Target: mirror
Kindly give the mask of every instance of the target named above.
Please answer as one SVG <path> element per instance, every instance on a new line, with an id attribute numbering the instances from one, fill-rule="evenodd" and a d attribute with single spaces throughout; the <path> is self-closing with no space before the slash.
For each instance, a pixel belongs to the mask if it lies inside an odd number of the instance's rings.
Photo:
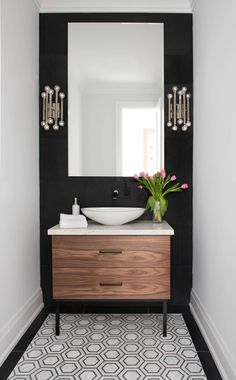
<path id="1" fill-rule="evenodd" d="M 142 171 L 152 173 L 164 167 L 164 122 L 163 117 L 164 69 L 163 24 L 148 23 L 68 23 L 68 154 L 69 176 L 131 176 L 135 173 Z"/>

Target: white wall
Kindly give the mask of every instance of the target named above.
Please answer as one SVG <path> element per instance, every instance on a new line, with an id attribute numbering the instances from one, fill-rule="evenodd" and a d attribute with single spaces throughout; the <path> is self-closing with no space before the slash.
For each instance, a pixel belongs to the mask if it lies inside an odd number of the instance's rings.
<path id="1" fill-rule="evenodd" d="M 236 56 L 235 42 L 236 30 L 235 16 L 236 12 L 236 4 L 235 0 L 224 1 L 220 0 L 197 0 L 194 11 L 194 106 L 194 224 L 194 248 L 193 289 L 191 302 L 194 313 L 204 332 L 224 378 L 232 380 L 236 378 L 236 325 L 235 321 L 236 311 L 236 241 L 235 236 L 236 214 L 236 176 L 235 172 L 236 154 L 235 144 L 236 138 L 235 116 Z"/>
<path id="2" fill-rule="evenodd" d="M 33 0 L 1 0 L 1 130 L 0 153 L 1 160 L 0 171 L 0 229 L 1 233 L 0 246 L 0 298 L 1 302 L 0 323 L 0 365 L 13 346 L 42 306 L 42 298 L 40 286 L 39 245 L 39 151 L 38 100 L 38 40 L 39 36 L 38 11 Z"/>

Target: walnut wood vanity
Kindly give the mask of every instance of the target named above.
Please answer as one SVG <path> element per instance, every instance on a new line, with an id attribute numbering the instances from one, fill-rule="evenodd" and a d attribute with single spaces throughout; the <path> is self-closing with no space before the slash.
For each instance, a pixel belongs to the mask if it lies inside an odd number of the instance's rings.
<path id="1" fill-rule="evenodd" d="M 92 223 L 86 229 L 61 229 L 58 225 L 47 231 L 52 237 L 52 259 L 53 299 L 57 302 L 56 323 L 56 334 L 59 335 L 59 308 L 60 302 L 86 300 L 128 300 L 163 301 L 163 335 L 166 336 L 167 314 L 167 301 L 171 298 L 170 277 L 170 236 L 174 234 L 173 230 L 165 221 L 161 224 L 154 224 L 148 220 L 119 226 L 104 226 Z"/>

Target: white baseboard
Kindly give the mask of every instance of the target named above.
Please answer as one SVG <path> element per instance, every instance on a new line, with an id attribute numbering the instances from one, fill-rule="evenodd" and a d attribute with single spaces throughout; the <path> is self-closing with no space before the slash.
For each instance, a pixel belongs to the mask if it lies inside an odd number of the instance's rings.
<path id="1" fill-rule="evenodd" d="M 217 329 L 214 323 L 211 319 L 205 308 L 194 290 L 192 290 L 191 294 L 190 309 L 206 342 L 211 353 L 213 357 L 217 367 L 223 379 L 224 380 L 236 380 L 236 363 L 235 359 L 229 350 L 223 338 Z"/>
<path id="2" fill-rule="evenodd" d="M 42 291 L 40 287 L 27 301 L 9 320 L 0 330 L 0 367 L 4 361 L 10 353 L 14 347 L 23 335 L 35 318 L 43 308 L 44 306 L 42 299 Z"/>

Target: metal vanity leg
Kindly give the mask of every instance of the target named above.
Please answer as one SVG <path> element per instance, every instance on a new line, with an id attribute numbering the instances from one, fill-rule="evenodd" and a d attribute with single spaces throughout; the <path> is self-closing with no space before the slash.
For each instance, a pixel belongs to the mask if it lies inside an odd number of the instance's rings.
<path id="1" fill-rule="evenodd" d="M 163 301 L 163 337 L 166 337 L 167 335 L 167 301 Z"/>
<path id="2" fill-rule="evenodd" d="M 60 336 L 60 303 L 58 302 L 56 302 L 56 314 L 55 327 L 57 337 L 59 334 Z"/>

